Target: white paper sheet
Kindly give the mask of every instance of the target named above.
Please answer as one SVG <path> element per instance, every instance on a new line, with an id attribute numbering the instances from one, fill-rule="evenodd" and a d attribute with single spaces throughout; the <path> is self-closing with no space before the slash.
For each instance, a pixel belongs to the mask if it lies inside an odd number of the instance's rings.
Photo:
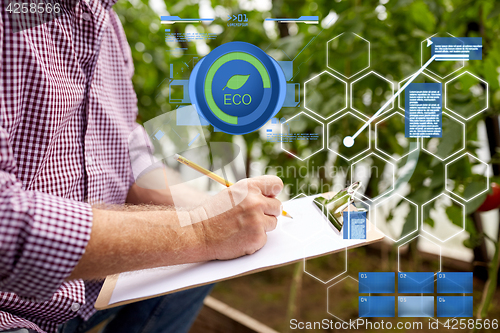
<path id="1" fill-rule="evenodd" d="M 145 270 L 120 274 L 109 302 L 109 304 L 166 293 L 188 287 L 225 279 L 251 271 L 283 264 L 304 258 L 316 256 L 362 243 L 366 240 L 344 240 L 340 234 L 333 227 L 313 202 L 313 197 L 304 197 L 283 203 L 284 209 L 295 218 L 279 217 L 277 229 L 268 233 L 268 239 L 266 245 L 254 254 L 227 261 L 212 261 L 204 263 L 181 265 Z"/>

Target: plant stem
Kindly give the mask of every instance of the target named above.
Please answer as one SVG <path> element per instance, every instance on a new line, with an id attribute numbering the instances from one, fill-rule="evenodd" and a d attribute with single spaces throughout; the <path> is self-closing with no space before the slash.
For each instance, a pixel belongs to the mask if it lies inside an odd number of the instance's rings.
<path id="1" fill-rule="evenodd" d="M 287 308 L 287 318 L 289 323 L 291 319 L 297 318 L 298 312 L 298 305 L 300 297 L 300 293 L 302 285 L 303 269 L 303 261 L 299 261 L 295 266 L 289 294 L 289 298 Z M 290 330 L 288 328 L 287 332 Z"/>
<path id="2" fill-rule="evenodd" d="M 490 264 L 488 272 L 488 279 L 484 287 L 483 296 L 481 303 L 478 309 L 477 316 L 478 320 L 484 318 L 487 316 L 489 307 L 496 291 L 498 275 L 498 272 L 500 264 L 500 258 L 499 254 L 500 250 L 500 241 L 495 242 L 495 252 Z"/>

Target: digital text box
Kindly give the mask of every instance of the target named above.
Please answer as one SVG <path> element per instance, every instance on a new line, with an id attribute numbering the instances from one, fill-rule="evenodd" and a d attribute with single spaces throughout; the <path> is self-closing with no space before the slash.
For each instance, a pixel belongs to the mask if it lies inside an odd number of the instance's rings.
<path id="1" fill-rule="evenodd" d="M 358 301 L 359 317 L 395 317 L 395 296 L 360 296 Z"/>
<path id="2" fill-rule="evenodd" d="M 473 293 L 473 272 L 442 272 L 437 274 L 437 293 Z"/>
<path id="3" fill-rule="evenodd" d="M 469 60 L 482 60 L 482 38 L 480 37 L 432 37 L 431 40 L 433 42 L 431 51 L 433 55 L 467 55 Z"/>
<path id="4" fill-rule="evenodd" d="M 398 293 L 434 293 L 434 273 L 430 272 L 398 272 Z"/>
<path id="5" fill-rule="evenodd" d="M 398 317 L 434 317 L 434 296 L 398 296 Z"/>
<path id="6" fill-rule="evenodd" d="M 359 293 L 395 293 L 395 272 L 360 272 L 358 278 L 359 276 Z"/>
<path id="7" fill-rule="evenodd" d="M 441 83 L 410 83 L 405 91 L 405 137 L 410 138 L 416 138 L 421 137 L 425 138 L 438 137 L 442 137 L 442 88 Z"/>
<path id="8" fill-rule="evenodd" d="M 437 296 L 437 317 L 473 317 L 473 296 Z"/>

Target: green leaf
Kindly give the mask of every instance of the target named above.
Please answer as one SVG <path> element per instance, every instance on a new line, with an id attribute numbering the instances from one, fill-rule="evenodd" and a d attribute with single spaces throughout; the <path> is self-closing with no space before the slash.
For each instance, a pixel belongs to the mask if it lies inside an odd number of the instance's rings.
<path id="1" fill-rule="evenodd" d="M 496 3 L 495 6 L 490 13 L 487 18 L 489 20 L 494 18 L 499 15 L 500 15 L 500 3 Z"/>
<path id="2" fill-rule="evenodd" d="M 401 232 L 400 238 L 402 238 L 418 229 L 418 221 L 416 224 L 415 221 L 417 221 L 417 209 L 411 209 L 410 205 L 410 210 L 407 216 Z"/>
<path id="3" fill-rule="evenodd" d="M 467 215 L 477 210 L 482 204 L 486 198 L 489 193 L 489 190 L 479 195 L 473 199 L 469 201 L 466 205 Z M 464 198 L 468 198 L 485 189 L 486 184 L 482 182 L 471 181 L 466 187 L 464 193 Z"/>
<path id="4" fill-rule="evenodd" d="M 463 241 L 463 244 L 465 247 L 473 249 L 481 245 L 482 241 L 483 243 L 484 235 L 482 234 L 477 234 L 473 235 L 471 234 L 469 238 Z"/>
<path id="5" fill-rule="evenodd" d="M 452 206 L 447 207 L 445 211 L 450 221 L 454 224 L 461 228 L 463 227 L 463 212 L 461 208 L 455 205 L 450 205 Z"/>
<path id="6" fill-rule="evenodd" d="M 233 90 L 236 90 L 240 88 L 245 84 L 248 79 L 250 75 L 241 75 L 235 74 L 237 75 L 234 75 L 227 81 L 226 86 L 222 89 L 223 91 L 226 87 Z"/>

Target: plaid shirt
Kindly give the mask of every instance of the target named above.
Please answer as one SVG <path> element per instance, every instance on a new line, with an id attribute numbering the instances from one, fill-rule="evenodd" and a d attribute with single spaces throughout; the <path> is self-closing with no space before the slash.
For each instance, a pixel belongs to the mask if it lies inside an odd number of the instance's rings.
<path id="1" fill-rule="evenodd" d="M 72 9 L 69 0 L 60 0 L 63 15 L 47 23 L 13 34 L 11 18 L 3 11 L 11 0 L 0 0 L 0 288 L 0 330 L 22 327 L 41 332 L 55 332 L 59 324 L 78 315 L 87 320 L 95 311 L 93 305 L 101 287 L 101 283 L 88 283 L 81 280 L 65 281 L 83 254 L 90 235 L 92 223 L 91 203 L 100 202 L 122 204 L 133 180 L 128 149 L 128 136 L 136 126 L 136 97 L 132 84 L 133 66 L 130 49 L 118 17 L 110 8 L 116 0 L 82 0 Z"/>

